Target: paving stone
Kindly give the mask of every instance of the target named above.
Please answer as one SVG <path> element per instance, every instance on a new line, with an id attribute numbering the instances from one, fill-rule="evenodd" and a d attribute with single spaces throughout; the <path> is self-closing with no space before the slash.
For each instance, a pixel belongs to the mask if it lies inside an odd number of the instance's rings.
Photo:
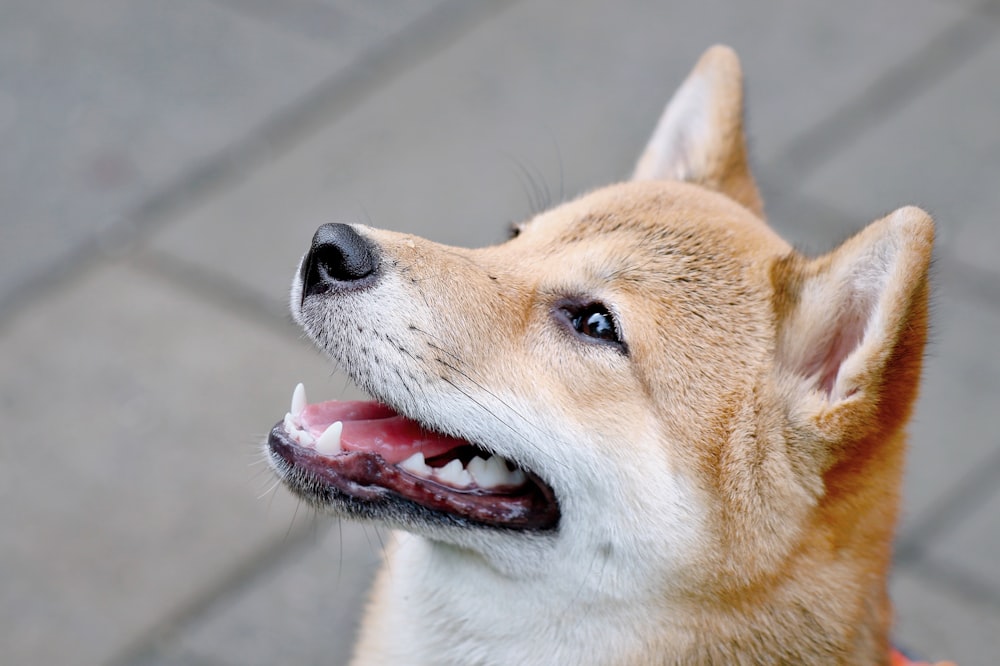
<path id="1" fill-rule="evenodd" d="M 925 514 L 950 497 L 956 488 L 960 488 L 974 471 L 995 457 L 1000 446 L 996 428 L 996 405 L 1000 404 L 1000 357 L 995 352 L 995 343 L 1000 337 L 1000 313 L 964 298 L 942 280 L 937 287 L 932 310 L 932 327 L 921 392 L 910 428 L 910 448 L 906 473 L 902 534 L 906 538 L 909 529 L 921 524 Z M 996 514 L 990 522 L 993 530 L 1000 531 L 1000 514 Z M 948 270 L 948 262 L 942 261 L 937 266 L 942 273 Z"/>
<path id="2" fill-rule="evenodd" d="M 771 182 L 771 178 L 780 173 L 780 169 L 774 175 L 765 171 L 759 184 L 765 204 L 769 225 L 798 250 L 808 256 L 818 256 L 831 250 L 879 216 L 875 210 L 867 217 L 845 212 L 828 203 L 815 201 L 799 195 L 788 187 L 794 188 L 794 183 Z"/>
<path id="3" fill-rule="evenodd" d="M 382 537 L 373 528 L 346 521 L 331 525 L 323 520 L 314 545 L 295 554 L 263 574 L 249 587 L 186 627 L 177 640 L 163 649 L 162 656 L 175 656 L 179 664 L 185 655 L 233 666 L 276 664 L 320 664 L 335 666 L 347 663 L 353 647 L 358 624 L 382 545 Z"/>
<path id="4" fill-rule="evenodd" d="M 0 324 L 0 413 L 8 435 L 0 443 L 0 523 L 10 526 L 0 539 L 0 663 L 98 664 L 136 645 L 159 649 L 137 653 L 144 664 L 336 663 L 344 657 L 374 556 L 362 528 L 346 524 L 343 557 L 333 532 L 231 588 L 224 585 L 261 551 L 281 546 L 296 509 L 284 491 L 258 502 L 271 477 L 250 467 L 256 441 L 280 414 L 294 381 L 306 379 L 312 396 L 344 394 L 343 383 L 307 344 L 211 299 L 221 295 L 180 290 L 142 267 L 137 263 L 100 268 Z M 799 189 L 800 174 L 782 172 L 776 156 L 964 16 L 960 2 L 727 4 L 717 0 L 681 8 L 658 2 L 564 4 L 551 1 L 516 5 L 392 82 L 229 189 L 197 205 L 156 237 L 154 249 L 281 304 L 293 267 L 317 224 L 332 220 L 367 221 L 457 244 L 476 245 L 502 238 L 506 222 L 530 213 L 524 170 L 559 197 L 626 175 L 667 97 L 706 45 L 722 40 L 739 48 L 748 71 L 753 142 L 771 187 Z M 0 250 L 0 291 L 241 137 L 347 61 L 359 42 L 324 40 L 322 20 L 251 11 L 189 0 L 165 4 L 14 0 L 0 9 L 0 96 L 0 199 L 6 203 Z M 855 227 L 904 201 L 918 182 L 930 207 L 975 216 L 968 248 L 954 241 L 955 257 L 988 270 L 993 204 L 995 91 L 984 84 L 997 69 L 992 49 L 862 136 L 811 178 L 799 210 L 821 209 L 804 227 L 789 226 L 791 239 L 822 245 L 838 236 L 833 224 Z M 990 427 L 998 395 L 997 313 L 977 300 L 950 294 L 940 302 L 935 348 L 917 415 L 907 490 L 907 527 L 941 502 L 996 450 Z M 996 613 L 904 569 L 892 585 L 900 607 L 900 639 L 928 656 L 985 664 L 998 652 Z M 984 580 L 996 544 L 976 531 L 996 531 L 989 503 L 955 525 L 956 544 L 971 552 L 932 551 Z M 899 119 L 909 123 L 908 147 L 957 117 L 972 127 L 939 167 L 933 153 L 885 143 Z M 329 0 L 328 7 L 383 29 L 419 3 Z M 887 173 L 899 178 L 891 197 L 863 196 Z M 178 630 L 165 643 L 143 641 L 163 628 Z M 933 115 L 915 110 L 921 99 L 935 102 Z M 866 140 L 890 151 L 864 153 Z M 964 229 L 947 227 L 949 243 Z M 313 632 L 317 618 L 330 630 Z"/>
<path id="5" fill-rule="evenodd" d="M 995 439 L 992 469 L 995 473 L 989 484 L 990 488 L 981 489 L 985 499 L 977 505 L 967 507 L 959 522 L 942 531 L 941 537 L 925 545 L 930 558 L 935 561 L 961 567 L 971 579 L 980 581 L 989 592 L 996 597 L 996 604 L 1000 610 L 1000 520 L 1000 439 L 999 435 Z"/>
<path id="6" fill-rule="evenodd" d="M 717 2 L 699 3 L 697 11 L 661 2 L 577 3 L 571 13 L 559 2 L 532 2 L 514 6 L 397 80 L 243 182 L 196 207 L 158 237 L 155 247 L 200 264 L 222 270 L 261 293 L 282 299 L 292 268 L 318 224 L 329 221 L 367 222 L 460 245 L 478 245 L 502 238 L 508 222 L 526 217 L 532 210 L 526 172 L 556 199 L 626 176 L 669 95 L 707 45 L 720 41 L 733 43 L 743 55 L 750 82 L 751 128 L 760 157 L 779 153 L 782 146 L 870 85 L 886 69 L 902 61 L 963 14 L 949 6 L 931 2 L 908 2 L 906 28 L 886 32 L 899 7 L 856 0 L 848 4 L 745 5 Z M 218 259 L 235 237 L 244 244 L 243 261 L 220 266 Z M 791 190 L 799 183 L 792 177 L 783 184 Z"/>
<path id="7" fill-rule="evenodd" d="M 165 2 L 122 0 L 9 0 L 0 6 L 0 138 L 0 199 L 5 203 L 0 250 L 0 298 L 98 232 L 105 230 L 145 199 L 199 163 L 245 137 L 265 119 L 303 95 L 348 60 L 334 49 L 307 42 L 208 2 L 193 0 Z"/>
<path id="8" fill-rule="evenodd" d="M 1000 39 L 995 39 L 993 44 L 959 70 L 913 99 L 909 104 L 851 142 L 803 183 L 803 194 L 861 216 L 875 215 L 909 203 L 923 206 L 936 217 L 939 242 L 957 252 L 960 260 L 995 272 L 998 267 L 996 258 L 1000 252 L 1000 224 L 995 223 L 1000 205 L 1000 159 L 1000 131 L 996 120 L 1000 113 L 1000 86 L 995 85 L 1000 67 Z"/>
<path id="9" fill-rule="evenodd" d="M 5 426 L 0 445 L 0 525 L 0 614 L 0 664 L 93 664 L 103 662 L 201 597 L 292 529 L 296 503 L 285 493 L 268 496 L 273 478 L 260 462 L 259 441 L 283 413 L 295 382 L 303 378 L 316 394 L 337 397 L 345 384 L 306 343 L 222 311 L 125 264 L 98 269 L 0 328 L 0 420 Z"/>
<path id="10" fill-rule="evenodd" d="M 1000 650 L 1000 612 L 995 606 L 978 604 L 956 595 L 946 587 L 926 580 L 906 568 L 896 571 L 891 584 L 891 592 L 896 609 L 896 622 L 895 639 L 898 645 L 904 648 L 914 656 L 924 660 L 948 660 L 960 665 L 992 664 Z"/>

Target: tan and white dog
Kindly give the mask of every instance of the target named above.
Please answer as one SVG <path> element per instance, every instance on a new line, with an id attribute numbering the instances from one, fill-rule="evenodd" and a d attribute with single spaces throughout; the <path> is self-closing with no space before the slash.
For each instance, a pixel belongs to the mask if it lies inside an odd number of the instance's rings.
<path id="1" fill-rule="evenodd" d="M 272 465 L 288 487 L 321 510 L 399 528 L 365 616 L 355 664 L 888 664 L 892 611 L 886 588 L 905 448 L 904 430 L 918 387 L 927 326 L 928 271 L 934 231 L 930 216 L 916 208 L 903 208 L 872 224 L 826 256 L 804 258 L 767 226 L 745 151 L 740 63 L 732 50 L 716 46 L 706 53 L 666 109 L 631 181 L 600 189 L 528 220 L 503 245 L 470 251 L 358 225 L 326 224 L 318 230 L 293 282 L 291 311 L 308 335 L 378 402 L 307 402 L 301 386 L 265 446 Z"/>

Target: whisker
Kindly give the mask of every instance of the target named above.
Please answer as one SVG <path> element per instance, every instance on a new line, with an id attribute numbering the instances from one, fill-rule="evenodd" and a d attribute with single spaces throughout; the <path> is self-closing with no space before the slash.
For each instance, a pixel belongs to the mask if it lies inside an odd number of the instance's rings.
<path id="1" fill-rule="evenodd" d="M 461 363 L 465 361 L 458 355 L 443 347 L 428 343 L 428 347 L 446 354 L 450 356 L 457 361 Z M 435 340 L 443 344 L 445 340 L 434 334 L 423 330 L 411 324 L 410 329 Z"/>
<path id="2" fill-rule="evenodd" d="M 560 614 L 563 619 L 569 614 L 572 608 L 576 605 L 582 594 L 584 588 L 588 581 L 596 563 L 597 559 L 600 555 L 600 551 L 596 550 L 587 571 L 577 590 L 574 594 L 569 603 Z"/>
<path id="3" fill-rule="evenodd" d="M 290 521 L 284 537 L 285 541 L 289 539 L 296 520 L 299 509 L 302 505 L 302 501 L 300 498 L 296 503 L 293 515 Z"/>
<path id="4" fill-rule="evenodd" d="M 378 539 L 380 547 L 380 556 L 384 556 L 386 549 L 385 542 L 381 530 L 376 528 L 376 535 Z"/>
<path id="5" fill-rule="evenodd" d="M 437 359 L 443 366 L 459 374 L 470 381 L 475 387 L 481 390 L 510 410 L 516 416 L 527 425 L 540 432 L 540 428 L 517 411 L 508 403 L 463 370 L 440 359 Z M 458 362 L 467 366 L 462 358 L 456 354 L 438 345 L 428 343 L 428 347 L 440 352 L 446 354 Z M 417 328 L 413 327 L 417 331 L 430 337 L 434 337 L 439 340 L 439 338 Z"/>
<path id="6" fill-rule="evenodd" d="M 515 168 L 523 190 L 529 202 L 532 216 L 544 211 L 551 206 L 551 194 L 546 181 L 540 169 L 529 162 L 507 153 L 507 158 Z"/>
<path id="7" fill-rule="evenodd" d="M 528 201 L 529 209 L 529 215 L 537 214 L 541 209 L 541 198 L 537 187 L 529 171 L 522 161 L 509 153 L 506 157 L 511 162 L 514 167 L 523 192 Z"/>
<path id="8" fill-rule="evenodd" d="M 527 437 L 521 433 L 485 405 L 449 379 L 442 377 L 441 379 L 461 393 L 472 402 L 507 428 L 524 442 L 536 451 L 562 467 L 567 467 L 566 463 L 556 458 L 551 456 L 543 449 L 538 446 Z"/>
<path id="9" fill-rule="evenodd" d="M 538 432 L 544 432 L 544 431 L 516 410 L 510 404 L 462 370 L 439 359 L 438 362 L 445 367 L 454 372 L 459 374 L 471 382 L 477 389 L 481 390 L 505 407 L 506 407 L 518 418 L 525 424 L 529 426 Z"/>
<path id="10" fill-rule="evenodd" d="M 275 480 L 276 482 L 268 499 L 268 502 L 266 510 L 266 515 L 270 515 L 272 509 L 274 498 L 278 495 L 277 489 L 281 482 L 280 478 Z"/>
<path id="11" fill-rule="evenodd" d="M 464 364 L 464 360 L 459 356 L 453 352 L 436 344 L 428 343 L 428 347 L 435 350 L 448 355 L 457 361 Z M 423 330 L 419 332 L 424 333 Z"/>
<path id="12" fill-rule="evenodd" d="M 537 432 L 544 432 L 541 428 L 533 423 L 506 401 L 501 398 L 462 369 L 448 363 L 442 359 L 436 359 L 440 364 L 465 378 L 477 388 L 505 407 L 522 422 Z M 544 454 L 544 450 L 535 445 L 527 436 L 520 432 L 481 402 L 473 398 L 470 394 L 448 379 L 441 377 L 444 381 L 460 392 L 495 419 L 513 432 L 537 451 Z M 432 343 L 427 343 L 429 347 L 449 356 L 462 365 L 467 366 L 461 357 L 447 349 Z M 410 328 L 428 337 L 441 341 L 441 338 L 412 325 Z M 565 463 L 555 458 L 550 459 L 564 467 Z"/>
<path id="13" fill-rule="evenodd" d="M 262 500 L 266 496 L 271 494 L 272 498 L 274 492 L 281 483 L 280 479 L 275 479 L 273 483 L 263 492 L 257 497 L 258 501 Z M 268 510 L 270 510 L 270 501 L 268 505 Z"/>
<path id="14" fill-rule="evenodd" d="M 559 145 L 559 144 L 554 134 L 550 131 L 549 133 L 556 156 L 558 168 L 559 184 L 559 204 L 566 200 L 564 176 L 565 178 L 563 157 Z"/>
<path id="15" fill-rule="evenodd" d="M 339 557 L 338 564 L 337 585 L 339 589 L 343 568 L 344 553 L 343 546 L 343 520 L 338 517 L 337 521 L 339 540 Z"/>

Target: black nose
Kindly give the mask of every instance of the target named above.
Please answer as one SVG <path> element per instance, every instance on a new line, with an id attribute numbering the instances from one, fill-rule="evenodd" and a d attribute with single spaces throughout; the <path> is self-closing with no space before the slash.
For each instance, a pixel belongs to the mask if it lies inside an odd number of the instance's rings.
<path id="1" fill-rule="evenodd" d="M 303 285 L 303 300 L 306 296 L 324 293 L 334 288 L 351 286 L 374 273 L 377 266 L 377 258 L 373 245 L 347 224 L 325 224 L 320 226 L 314 235 L 309 252 L 302 265 L 301 274 Z"/>

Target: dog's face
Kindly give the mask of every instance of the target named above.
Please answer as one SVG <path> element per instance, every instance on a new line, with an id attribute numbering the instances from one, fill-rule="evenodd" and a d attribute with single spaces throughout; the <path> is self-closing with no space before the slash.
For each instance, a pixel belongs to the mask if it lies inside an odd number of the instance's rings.
<path id="1" fill-rule="evenodd" d="M 890 531 L 897 478 L 885 480 L 885 465 L 898 472 L 901 445 L 897 436 L 913 398 L 923 339 L 930 222 L 923 213 L 909 208 L 880 221 L 828 256 L 811 261 L 799 256 L 761 220 L 759 198 L 746 166 L 739 116 L 739 78 L 726 51 L 708 53 L 667 110 L 633 181 L 599 190 L 526 221 L 508 243 L 476 250 L 446 247 L 423 239 L 361 226 L 323 225 L 296 273 L 291 300 L 295 320 L 377 403 L 307 403 L 300 393 L 267 444 L 272 464 L 290 488 L 318 506 L 343 514 L 383 522 L 474 553 L 506 575 L 523 576 L 598 567 L 619 592 L 649 588 L 705 597 L 774 574 L 816 529 L 846 507 L 890 506 L 869 528 L 870 535 Z M 877 454 L 882 462 L 861 468 L 853 463 Z M 893 443 L 872 453 L 875 440 Z"/>
<path id="2" fill-rule="evenodd" d="M 433 495 L 425 498 L 422 489 L 386 482 L 389 491 L 360 504 L 345 494 L 314 494 L 305 480 L 302 488 L 310 497 L 437 538 L 479 548 L 490 556 L 510 557 L 505 546 L 529 538 L 539 547 L 564 548 L 587 553 L 597 548 L 636 549 L 642 560 L 677 559 L 702 537 L 707 502 L 691 463 L 707 454 L 705 443 L 719 440 L 714 424 L 738 387 L 749 387 L 769 353 L 770 295 L 756 285 L 768 279 L 758 253 L 781 254 L 788 248 L 748 211 L 724 197 L 683 183 L 649 182 L 620 185 L 594 193 L 522 224 L 516 237 L 499 246 L 474 251 L 444 247 L 419 238 L 365 228 L 333 228 L 330 250 L 320 240 L 299 269 L 291 297 L 295 320 L 374 397 L 429 429 L 470 443 L 436 455 L 424 453 L 438 470 L 457 457 L 468 470 L 471 458 L 496 455 L 527 474 L 522 488 L 503 488 L 497 495 L 430 480 Z M 340 271 L 348 243 L 370 256 L 372 271 L 356 279 L 328 279 Z M 633 544 L 618 543 L 625 533 Z"/>

